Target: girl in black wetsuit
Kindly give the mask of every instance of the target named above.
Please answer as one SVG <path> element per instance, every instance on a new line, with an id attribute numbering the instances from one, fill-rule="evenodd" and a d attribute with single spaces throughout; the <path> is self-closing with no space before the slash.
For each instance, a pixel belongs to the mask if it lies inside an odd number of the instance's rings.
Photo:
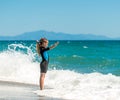
<path id="1" fill-rule="evenodd" d="M 49 56 L 47 52 L 49 50 L 55 47 L 60 43 L 58 42 L 57 42 L 51 46 L 50 47 L 46 47 L 48 46 L 48 40 L 45 38 L 41 38 L 40 41 L 37 41 L 36 48 L 39 55 L 41 55 L 42 59 L 41 63 L 40 64 L 41 73 L 39 83 L 40 85 L 40 89 L 43 90 L 44 86 L 44 80 L 46 72 L 47 72 L 49 60 Z"/>

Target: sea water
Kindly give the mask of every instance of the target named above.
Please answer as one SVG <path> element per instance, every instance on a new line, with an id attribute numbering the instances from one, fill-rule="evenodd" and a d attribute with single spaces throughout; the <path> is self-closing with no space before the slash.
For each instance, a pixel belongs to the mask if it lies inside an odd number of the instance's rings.
<path id="1" fill-rule="evenodd" d="M 46 75 L 45 82 L 45 88 L 43 91 L 37 90 L 32 92 L 45 96 L 50 97 L 78 100 L 120 100 L 120 41 L 59 41 L 60 43 L 56 48 L 49 51 L 48 51 L 50 59 L 48 71 Z M 18 82 L 22 83 L 39 85 L 40 68 L 39 66 L 41 59 L 36 52 L 36 41 L 0 41 L 0 80 L 3 81 L 7 81 Z M 50 41 L 49 46 L 54 43 L 57 41 Z"/>

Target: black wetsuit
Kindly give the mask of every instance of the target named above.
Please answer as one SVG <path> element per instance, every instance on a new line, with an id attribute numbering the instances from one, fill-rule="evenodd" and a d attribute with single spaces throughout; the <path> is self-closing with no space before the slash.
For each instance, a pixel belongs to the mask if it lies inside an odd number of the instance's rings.
<path id="1" fill-rule="evenodd" d="M 44 47 L 40 47 L 40 53 L 42 58 L 42 62 L 40 63 L 41 73 L 46 73 L 48 68 L 49 59 L 49 55 L 48 55 L 47 51 L 51 49 L 49 47 L 45 48 Z"/>

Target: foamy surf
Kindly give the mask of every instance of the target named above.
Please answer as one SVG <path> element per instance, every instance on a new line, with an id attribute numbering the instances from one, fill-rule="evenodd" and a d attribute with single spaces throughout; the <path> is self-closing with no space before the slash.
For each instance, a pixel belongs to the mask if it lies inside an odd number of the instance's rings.
<path id="1" fill-rule="evenodd" d="M 1 52 L 0 53 L 0 80 L 6 81 L 17 82 L 24 83 L 37 84 L 39 79 L 38 80 L 40 70 L 39 68 L 39 64 L 38 62 L 34 62 L 33 59 L 34 59 L 34 55 L 31 50 L 31 49 L 20 44 L 10 44 L 12 45 L 8 45 L 8 50 Z M 19 50 L 22 49 L 26 50 L 26 53 L 23 53 L 22 50 L 21 51 Z M 17 48 L 20 48 L 18 49 L 19 51 L 16 51 Z"/>
<path id="2" fill-rule="evenodd" d="M 43 96 L 59 98 L 75 100 L 120 100 L 120 77 L 115 76 L 111 74 L 105 75 L 99 73 L 83 74 L 77 73 L 70 71 L 66 70 L 53 70 L 48 72 L 46 76 L 45 89 L 42 91 L 39 90 L 35 91 L 33 91 L 39 95 Z"/>

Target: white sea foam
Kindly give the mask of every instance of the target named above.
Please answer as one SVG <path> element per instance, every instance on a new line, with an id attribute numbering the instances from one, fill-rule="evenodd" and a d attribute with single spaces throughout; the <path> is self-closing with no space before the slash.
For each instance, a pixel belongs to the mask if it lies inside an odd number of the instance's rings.
<path id="1" fill-rule="evenodd" d="M 18 44 L 12 44 L 8 46 L 8 50 L 0 53 L 0 80 L 9 81 L 13 81 L 17 82 L 26 83 L 34 84 L 38 83 L 39 71 L 39 63 L 37 62 L 33 62 L 33 60 L 34 56 L 31 51 L 30 53 L 30 49 L 22 45 Z M 16 47 L 23 48 L 27 50 L 27 54 L 24 54 L 26 53 L 16 51 Z"/>
<path id="2" fill-rule="evenodd" d="M 99 73 L 83 74 L 77 73 L 70 71 L 66 70 L 54 70 L 52 71 L 48 71 L 47 75 L 46 76 L 46 84 L 45 82 L 46 88 L 42 91 L 35 91 L 38 95 L 42 95 L 44 96 L 60 98 L 76 100 L 120 100 L 120 77 L 115 76 L 110 74 L 106 75 L 104 75 Z"/>
<path id="3" fill-rule="evenodd" d="M 45 80 L 45 89 L 42 91 L 39 90 L 35 91 L 33 91 L 39 95 L 44 95 L 44 96 L 60 98 L 76 100 L 120 100 L 120 78 L 119 76 L 115 76 L 111 74 L 103 75 L 105 74 L 97 73 L 93 73 L 85 74 L 77 73 L 72 71 L 66 70 L 51 70 L 47 72 Z M 30 51 L 28 54 L 22 53 L 18 51 L 14 50 L 15 48 L 13 50 L 9 49 L 11 50 L 5 51 L 0 53 L 0 80 L 18 82 L 22 83 L 37 84 L 38 86 L 39 82 L 39 76 L 40 72 L 39 67 L 39 62 L 34 62 L 33 59 L 33 55 Z M 27 48 L 23 46 L 23 48 L 30 49 L 28 48 Z M 17 46 L 21 47 L 20 45 Z"/>
<path id="4" fill-rule="evenodd" d="M 77 58 L 85 58 L 82 56 L 76 55 L 72 55 L 72 57 Z"/>
<path id="5" fill-rule="evenodd" d="M 83 46 L 83 48 L 89 48 L 87 46 Z"/>

